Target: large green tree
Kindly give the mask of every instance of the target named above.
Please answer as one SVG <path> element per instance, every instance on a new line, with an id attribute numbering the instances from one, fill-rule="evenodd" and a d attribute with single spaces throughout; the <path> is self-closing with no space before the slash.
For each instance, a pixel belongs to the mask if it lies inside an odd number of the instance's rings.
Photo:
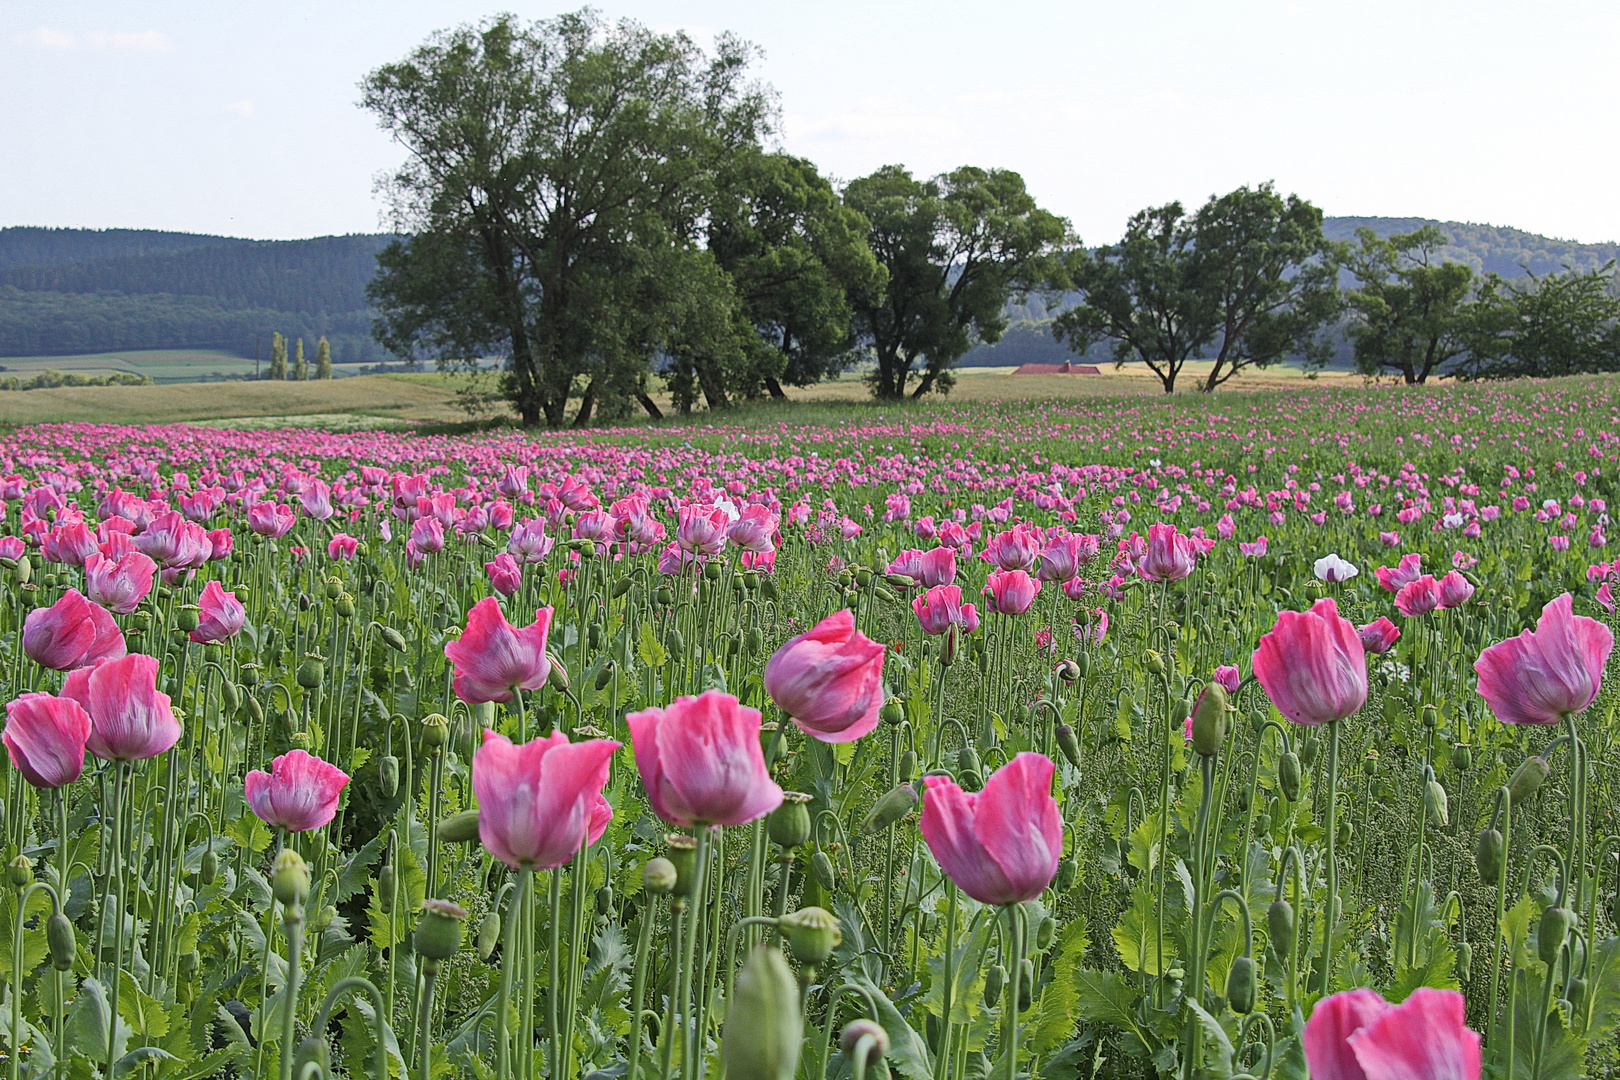
<path id="1" fill-rule="evenodd" d="M 1545 377 L 1620 371 L 1620 295 L 1616 295 L 1615 263 L 1582 273 L 1566 269 L 1565 273 L 1529 274 L 1525 280 L 1509 282 L 1492 273 L 1483 281 L 1472 327 L 1472 362 L 1460 373 L 1468 377 Z"/>
<path id="2" fill-rule="evenodd" d="M 1322 211 L 1294 195 L 1280 197 L 1269 183 L 1212 198 L 1193 215 L 1178 202 L 1144 210 L 1131 217 L 1121 242 L 1091 251 L 1076 248 L 1067 255 L 1067 270 L 1081 301 L 1055 318 L 1054 333 L 1081 353 L 1099 340 L 1112 340 L 1117 364 L 1139 359 L 1159 378 L 1166 393 L 1172 393 L 1187 362 L 1197 359 L 1213 360 L 1200 388 L 1209 393 L 1246 368 L 1264 368 L 1292 355 L 1314 363 L 1326 358 L 1327 342 L 1321 331 L 1339 307 L 1331 246 L 1322 233 Z"/>
<path id="3" fill-rule="evenodd" d="M 1476 298 L 1477 279 L 1467 263 L 1441 260 L 1438 253 L 1449 241 L 1437 226 L 1427 225 L 1413 232 L 1380 237 L 1366 226 L 1357 230 L 1357 245 L 1343 252 L 1343 265 L 1359 283 L 1345 297 L 1352 316 L 1349 328 L 1357 366 L 1365 374 L 1397 373 L 1408 384 L 1425 384 L 1431 375 L 1446 374 L 1468 362 L 1481 309 Z"/>
<path id="4" fill-rule="evenodd" d="M 375 69 L 362 81 L 363 103 L 408 151 L 408 159 L 388 182 L 400 228 L 412 236 L 385 250 L 370 295 L 380 312 L 376 336 L 400 355 L 432 354 L 444 365 L 491 354 L 507 357 L 503 389 L 526 424 L 564 425 L 570 397 L 580 401 L 575 424 L 645 396 L 647 369 L 661 339 L 680 328 L 654 325 L 626 308 L 650 290 L 646 276 L 682 263 L 697 245 L 716 170 L 732 155 L 756 145 L 771 116 L 770 96 L 744 79 L 751 49 L 723 34 L 711 58 L 682 34 L 661 34 L 629 21 L 609 25 L 589 9 L 526 26 L 507 16 L 438 34 L 404 60 Z"/>
<path id="5" fill-rule="evenodd" d="M 1007 302 L 1037 290 L 1063 286 L 1061 247 L 1070 237 L 1067 221 L 1038 207 L 1017 172 L 966 166 L 928 180 L 918 180 L 900 166 L 887 166 L 848 185 L 843 201 L 868 221 L 867 243 L 886 272 L 886 287 L 851 297 L 858 335 L 877 360 L 870 381 L 876 398 L 895 401 L 906 394 L 912 374 L 919 376 L 912 397 L 952 386 L 951 368 L 976 342 L 997 342 L 1008 325 Z"/>

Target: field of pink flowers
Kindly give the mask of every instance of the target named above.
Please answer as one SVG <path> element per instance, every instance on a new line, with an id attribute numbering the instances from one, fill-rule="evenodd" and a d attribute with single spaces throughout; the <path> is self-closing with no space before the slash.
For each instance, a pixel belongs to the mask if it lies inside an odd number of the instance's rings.
<path id="1" fill-rule="evenodd" d="M 785 1080 L 1197 1077 L 1435 1078 L 1608 1076 L 1620 1063 L 1620 879 L 1613 639 L 1620 411 L 1608 380 L 1503 385 L 816 412 L 794 419 L 539 434 L 497 430 L 464 435 L 45 424 L 0 432 L 0 677 L 6 684 L 5 892 L 0 905 L 0 1041 L 11 1078 L 412 1076 Z"/>

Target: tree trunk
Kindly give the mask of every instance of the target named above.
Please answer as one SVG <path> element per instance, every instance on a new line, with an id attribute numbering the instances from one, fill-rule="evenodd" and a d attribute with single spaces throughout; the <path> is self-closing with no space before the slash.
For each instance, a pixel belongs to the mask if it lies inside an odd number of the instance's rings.
<path id="1" fill-rule="evenodd" d="M 778 382 L 774 377 L 767 375 L 764 379 L 765 385 L 771 397 L 778 399 L 785 399 L 786 395 Z"/>
<path id="2" fill-rule="evenodd" d="M 919 399 L 932 389 L 936 379 L 936 372 L 930 368 L 922 375 L 916 388 L 911 395 L 914 400 Z"/>
<path id="3" fill-rule="evenodd" d="M 713 411 L 729 408 L 729 401 L 726 394 L 724 383 L 711 360 L 695 359 L 693 363 L 709 409 Z"/>
<path id="4" fill-rule="evenodd" d="M 582 395 L 581 403 L 573 424 L 574 428 L 583 428 L 589 425 L 594 410 L 595 396 L 595 381 L 593 378 L 588 384 Z"/>
<path id="5" fill-rule="evenodd" d="M 665 416 L 662 411 L 650 396 L 643 391 L 638 391 L 636 395 L 637 399 L 649 416 L 654 419 L 661 419 Z"/>

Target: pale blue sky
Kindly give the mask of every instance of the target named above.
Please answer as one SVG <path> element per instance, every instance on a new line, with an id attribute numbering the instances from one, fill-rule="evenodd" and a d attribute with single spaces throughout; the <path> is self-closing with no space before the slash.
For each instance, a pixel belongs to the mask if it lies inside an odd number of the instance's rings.
<path id="1" fill-rule="evenodd" d="M 661 28 L 685 27 L 705 45 L 715 30 L 732 29 L 766 51 L 755 72 L 781 93 L 784 147 L 845 180 L 895 161 L 926 174 L 969 163 L 1018 169 L 1042 204 L 1070 218 L 1087 242 L 1114 240 L 1132 211 L 1176 198 L 1195 204 L 1212 193 L 1271 178 L 1336 215 L 1411 215 L 1501 224 L 1587 242 L 1620 240 L 1620 93 L 1616 92 L 1620 5 L 1616 0 L 1245 0 L 987 3 L 814 0 L 756 2 L 619 0 L 598 5 L 609 17 L 631 17 Z M 403 55 L 432 31 L 506 9 L 536 19 L 575 7 L 527 0 L 195 2 L 7 0 L 0 7 L 0 224 L 165 228 L 279 239 L 385 227 L 372 181 L 402 156 L 355 105 L 357 80 L 370 68 Z"/>

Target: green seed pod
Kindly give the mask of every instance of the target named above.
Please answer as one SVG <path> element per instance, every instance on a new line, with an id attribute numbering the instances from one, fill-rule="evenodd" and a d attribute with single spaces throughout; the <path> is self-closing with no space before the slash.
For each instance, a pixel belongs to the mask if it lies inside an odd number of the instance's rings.
<path id="1" fill-rule="evenodd" d="M 1037 951 L 1044 952 L 1050 947 L 1054 939 L 1057 928 L 1057 923 L 1054 917 L 1047 915 L 1038 923 L 1035 935 L 1035 947 Z"/>
<path id="2" fill-rule="evenodd" d="M 1446 791 L 1437 780 L 1429 780 L 1425 786 L 1424 805 L 1431 825 L 1437 828 L 1449 826 L 1449 802 Z"/>
<path id="3" fill-rule="evenodd" d="M 862 823 L 858 835 L 866 835 L 883 830 L 896 823 L 917 805 L 918 797 L 913 787 L 908 783 L 901 783 L 887 793 L 876 802 Z"/>
<path id="4" fill-rule="evenodd" d="M 1078 862 L 1073 857 L 1060 861 L 1056 878 L 1056 887 L 1061 892 L 1065 892 L 1072 888 L 1078 875 Z"/>
<path id="5" fill-rule="evenodd" d="M 10 883 L 20 889 L 24 888 L 33 881 L 33 863 L 28 857 L 19 854 L 8 864 L 8 876 Z"/>
<path id="6" fill-rule="evenodd" d="M 666 635 L 665 644 L 667 651 L 675 656 L 685 654 L 686 648 L 683 635 L 678 630 L 671 628 Z"/>
<path id="7" fill-rule="evenodd" d="M 442 747 L 448 743 L 450 734 L 450 723 L 447 717 L 438 713 L 431 713 L 422 719 L 422 739 L 425 746 L 431 750 Z"/>
<path id="8" fill-rule="evenodd" d="M 73 923 L 62 912 L 55 912 L 47 920 L 46 925 L 48 949 L 52 966 L 56 971 L 65 972 L 72 969 L 76 955 L 76 944 Z"/>
<path id="9" fill-rule="evenodd" d="M 830 892 L 835 889 L 837 882 L 836 874 L 830 858 L 826 852 L 817 850 L 812 857 L 811 868 L 816 880 L 820 886 Z"/>
<path id="10" fill-rule="evenodd" d="M 1363 762 L 1362 770 L 1365 776 L 1369 777 L 1375 777 L 1379 771 L 1379 760 L 1376 750 L 1370 750 Z"/>
<path id="11" fill-rule="evenodd" d="M 1503 835 L 1496 829 L 1487 829 L 1480 832 L 1476 838 L 1475 851 L 1476 870 L 1482 883 L 1489 886 L 1499 884 L 1505 850 Z"/>
<path id="12" fill-rule="evenodd" d="M 346 592 L 342 592 L 334 600 L 334 611 L 337 616 L 344 619 L 354 618 L 357 610 L 356 599 Z"/>
<path id="13" fill-rule="evenodd" d="M 1150 673 L 1157 676 L 1165 674 L 1165 667 L 1163 657 L 1157 652 L 1153 650 L 1147 650 L 1143 657 L 1144 664 Z"/>
<path id="14" fill-rule="evenodd" d="M 344 586 L 342 579 L 336 576 L 330 576 L 325 579 L 324 585 L 325 595 L 327 599 L 334 600 L 342 594 Z"/>
<path id="15" fill-rule="evenodd" d="M 897 767 L 898 776 L 901 781 L 908 782 L 916 778 L 918 766 L 918 758 L 916 752 L 908 749 L 901 754 Z"/>
<path id="16" fill-rule="evenodd" d="M 1057 725 L 1054 732 L 1056 741 L 1062 755 L 1069 764 L 1077 769 L 1081 766 L 1080 748 L 1077 736 L 1072 726 L 1065 723 Z"/>
<path id="17" fill-rule="evenodd" d="M 1203 757 L 1215 756 L 1223 744 L 1226 736 L 1226 715 L 1229 708 L 1226 690 L 1220 683 L 1210 683 L 1204 689 L 1197 701 L 1192 717 L 1192 749 Z"/>
<path id="18" fill-rule="evenodd" d="M 436 834 L 439 841 L 449 843 L 473 843 L 479 839 L 479 827 L 480 811 L 475 808 L 463 811 L 440 820 L 437 825 Z"/>
<path id="19" fill-rule="evenodd" d="M 324 684 L 324 662 L 321 658 L 312 655 L 306 657 L 298 669 L 296 677 L 299 686 L 307 690 L 319 689 Z"/>
<path id="20" fill-rule="evenodd" d="M 407 649 L 407 644 L 402 634 L 394 628 L 389 626 L 383 626 L 380 631 L 380 636 L 385 644 L 394 651 L 404 654 Z"/>
<path id="21" fill-rule="evenodd" d="M 1293 948 L 1297 931 L 1297 917 L 1293 907 L 1286 899 L 1278 898 L 1270 904 L 1267 911 L 1267 922 L 1273 951 L 1280 962 L 1286 962 Z"/>
<path id="22" fill-rule="evenodd" d="M 594 905 L 597 915 L 607 917 L 613 910 L 614 893 L 610 884 L 603 884 L 596 892 L 594 898 Z"/>
<path id="23" fill-rule="evenodd" d="M 1020 961 L 1020 977 L 1018 997 L 1019 1001 L 1018 1007 L 1020 1011 L 1027 1011 L 1032 1006 L 1035 971 L 1033 959 L 1026 957 Z"/>
<path id="24" fill-rule="evenodd" d="M 201 858 L 199 873 L 199 883 L 205 887 L 212 886 L 218 878 L 220 865 L 218 855 L 210 849 L 205 851 Z"/>
<path id="25" fill-rule="evenodd" d="M 846 1025 L 840 1035 L 840 1047 L 845 1057 L 853 1062 L 863 1037 L 871 1036 L 863 1063 L 865 1069 L 873 1069 L 889 1052 L 892 1043 L 886 1031 L 873 1020 L 859 1018 Z"/>
<path id="26" fill-rule="evenodd" d="M 821 907 L 805 907 L 778 919 L 778 927 L 789 950 L 800 964 L 812 967 L 822 964 L 842 942 L 841 926 L 835 916 Z"/>
<path id="27" fill-rule="evenodd" d="M 1468 771 L 1472 765 L 1472 756 L 1470 747 L 1462 742 L 1454 745 L 1451 756 L 1451 766 L 1454 771 L 1461 773 Z"/>
<path id="28" fill-rule="evenodd" d="M 241 687 L 251 688 L 257 685 L 261 679 L 261 670 L 257 664 L 243 664 L 239 671 Z"/>
<path id="29" fill-rule="evenodd" d="M 399 759 L 390 753 L 379 760 L 379 785 L 382 796 L 386 799 L 392 799 L 398 791 L 399 783 Z"/>
<path id="30" fill-rule="evenodd" d="M 1509 799 L 1511 805 L 1517 805 L 1533 796 L 1550 775 L 1550 764 L 1541 756 L 1531 756 L 1524 761 L 1513 774 L 1508 783 Z"/>
<path id="31" fill-rule="evenodd" d="M 651 895 L 666 895 L 673 891 L 677 883 L 677 871 L 675 865 L 668 859 L 661 857 L 655 857 L 643 865 L 643 888 Z"/>
<path id="32" fill-rule="evenodd" d="M 721 1046 L 722 1065 L 729 1080 L 793 1080 L 798 1064 L 803 1036 L 803 1016 L 798 985 L 780 951 L 763 945 L 756 948 L 737 976 L 732 999 L 728 1002 Z M 718 569 L 718 562 L 708 564 Z"/>
<path id="33" fill-rule="evenodd" d="M 271 876 L 271 884 L 274 897 L 285 906 L 300 905 L 308 898 L 310 887 L 309 868 L 297 851 L 291 848 L 284 848 L 274 861 Z"/>
<path id="34" fill-rule="evenodd" d="M 1291 751 L 1281 755 L 1278 761 L 1277 774 L 1280 789 L 1285 798 L 1291 802 L 1298 802 L 1302 776 L 1301 759 Z"/>
<path id="35" fill-rule="evenodd" d="M 1455 969 L 1460 982 L 1465 983 L 1469 980 L 1471 973 L 1472 947 L 1468 942 L 1464 941 L 1458 944 L 1455 950 L 1456 956 Z"/>
<path id="36" fill-rule="evenodd" d="M 667 607 L 673 603 L 673 593 L 669 586 L 665 585 L 660 585 L 655 589 L 653 598 L 656 606 L 663 607 Z"/>
<path id="37" fill-rule="evenodd" d="M 691 896 L 696 886 L 696 840 L 680 834 L 667 834 L 665 838 L 668 861 L 676 868 L 676 882 L 671 894 L 682 898 Z"/>
<path id="38" fill-rule="evenodd" d="M 808 807 L 811 797 L 800 792 L 784 792 L 783 802 L 767 816 L 766 825 L 767 833 L 771 841 L 786 850 L 792 850 L 808 841 L 811 831 L 811 824 Z"/>
<path id="39" fill-rule="evenodd" d="M 997 1006 L 1003 994 L 1007 977 L 1006 969 L 1002 965 L 997 964 L 991 966 L 986 972 L 983 994 L 983 1003 L 986 1008 L 993 1008 Z"/>
<path id="40" fill-rule="evenodd" d="M 421 917 L 413 937 L 416 953 L 430 960 L 443 961 L 452 958 L 460 948 L 462 933 L 462 923 L 468 914 L 465 910 L 447 900 L 431 898 L 423 901 Z"/>
<path id="41" fill-rule="evenodd" d="M 1573 913 L 1569 909 L 1553 905 L 1543 911 L 1538 929 L 1537 952 L 1542 962 L 1550 967 L 1556 963 L 1561 950 L 1575 921 Z"/>
<path id="42" fill-rule="evenodd" d="M 605 690 L 612 680 L 617 670 L 616 662 L 609 658 L 599 667 L 594 680 L 594 689 L 599 692 Z"/>
<path id="43" fill-rule="evenodd" d="M 380 868 L 377 876 L 376 895 L 380 908 L 384 914 L 392 913 L 394 888 L 396 876 L 395 868 L 391 863 Z"/>
<path id="44" fill-rule="evenodd" d="M 880 709 L 880 719 L 885 725 L 894 726 L 903 722 L 906 718 L 904 701 L 897 697 L 891 697 L 886 700 Z"/>
<path id="45" fill-rule="evenodd" d="M 491 911 L 482 919 L 477 936 L 476 945 L 480 959 L 487 963 L 500 943 L 501 929 L 501 919 L 497 912 Z"/>
<path id="46" fill-rule="evenodd" d="M 1231 1010 L 1240 1016 L 1247 1015 L 1254 1010 L 1256 994 L 1256 964 L 1251 956 L 1238 956 L 1233 962 L 1227 981 L 1226 994 Z"/>

